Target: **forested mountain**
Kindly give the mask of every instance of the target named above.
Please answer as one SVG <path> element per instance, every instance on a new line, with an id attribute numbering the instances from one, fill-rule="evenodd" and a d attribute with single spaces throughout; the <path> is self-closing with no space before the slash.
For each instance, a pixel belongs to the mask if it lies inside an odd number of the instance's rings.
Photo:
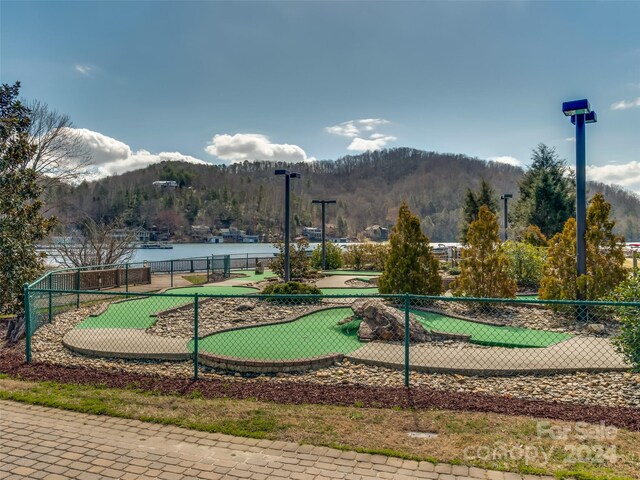
<path id="1" fill-rule="evenodd" d="M 505 192 L 514 193 L 514 202 L 518 196 L 518 182 L 524 173 L 522 169 L 508 165 L 471 158 L 461 155 L 435 153 L 406 148 L 397 148 L 344 157 L 335 161 L 320 161 L 294 165 L 263 162 L 248 162 L 226 166 L 211 166 L 174 162 L 164 162 L 139 170 L 75 186 L 57 185 L 48 190 L 46 201 L 63 224 L 71 224 L 83 215 L 108 221 L 120 217 L 128 226 L 159 227 L 179 236 L 187 233 L 191 225 L 206 225 L 217 229 L 233 226 L 253 234 L 277 233 L 281 231 L 284 197 L 284 178 L 274 176 L 274 168 L 285 168 L 302 174 L 302 179 L 291 179 L 293 225 L 297 228 L 320 224 L 320 206 L 310 204 L 312 199 L 336 199 L 338 204 L 327 206 L 327 222 L 336 225 L 338 236 L 357 235 L 370 225 L 377 224 L 388 227 L 394 224 L 400 204 L 406 199 L 411 210 L 420 217 L 424 231 L 435 242 L 457 241 L 464 197 L 467 188 L 477 189 L 483 178 L 493 186 L 497 195 Z M 589 195 L 601 190 L 613 206 L 619 232 L 629 240 L 640 240 L 640 198 L 620 188 L 591 182 L 588 187 Z M 179 188 L 175 189 L 155 187 L 153 181 L 172 180 L 178 182 Z"/>

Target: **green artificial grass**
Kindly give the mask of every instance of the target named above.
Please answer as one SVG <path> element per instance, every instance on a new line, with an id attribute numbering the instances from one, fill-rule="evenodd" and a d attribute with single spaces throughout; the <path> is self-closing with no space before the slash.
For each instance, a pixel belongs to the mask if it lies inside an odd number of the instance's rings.
<path id="1" fill-rule="evenodd" d="M 498 347 L 519 348 L 535 347 L 544 348 L 571 338 L 572 336 L 568 334 L 508 326 L 500 327 L 467 321 L 444 316 L 435 313 L 412 310 L 426 330 L 432 330 L 444 332 L 471 335 L 470 342 L 481 345 Z"/>
<path id="2" fill-rule="evenodd" d="M 238 274 L 243 276 L 238 278 L 238 280 L 246 280 L 256 282 L 271 278 L 275 278 L 278 277 L 274 273 L 267 269 L 266 268 L 263 274 L 256 274 L 254 270 L 250 269 L 246 270 L 235 269 L 230 271 L 233 274 Z"/>
<path id="3" fill-rule="evenodd" d="M 166 296 L 154 296 L 150 297 L 144 297 L 110 305 L 108 309 L 97 317 L 88 317 L 75 328 L 130 328 L 143 329 L 148 328 L 156 322 L 156 318 L 150 315 L 160 311 L 192 303 L 194 298 L 189 298 Z M 235 295 L 256 293 L 256 289 L 245 287 L 223 286 L 204 286 L 197 287 L 178 288 L 166 291 L 167 293 L 192 295 L 198 293 L 203 295 L 210 294 Z"/>
<path id="4" fill-rule="evenodd" d="M 321 273 L 327 275 L 349 275 L 372 276 L 378 276 L 382 274 L 382 272 L 373 271 L 353 270 L 326 270 Z"/>
<path id="5" fill-rule="evenodd" d="M 240 358 L 262 359 L 269 360 L 306 358 L 333 353 L 349 353 L 359 348 L 362 344 L 357 337 L 357 329 L 345 328 L 338 324 L 339 321 L 352 315 L 352 310 L 348 308 L 337 308 L 313 313 L 289 323 L 250 328 L 244 328 L 212 335 L 199 341 L 199 351 Z M 193 342 L 189 342 L 189 348 L 193 350 Z"/>
<path id="6" fill-rule="evenodd" d="M 321 290 L 323 294 L 328 295 L 376 295 L 379 293 L 377 287 L 367 288 L 350 288 L 347 287 L 343 288 L 322 288 Z"/>

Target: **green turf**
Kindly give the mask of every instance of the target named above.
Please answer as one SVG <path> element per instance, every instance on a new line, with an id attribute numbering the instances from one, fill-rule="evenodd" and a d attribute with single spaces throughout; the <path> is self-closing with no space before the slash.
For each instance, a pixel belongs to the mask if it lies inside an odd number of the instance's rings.
<path id="1" fill-rule="evenodd" d="M 516 299 L 521 300 L 539 300 L 539 299 L 538 295 L 518 295 L 516 298 Z"/>
<path id="2" fill-rule="evenodd" d="M 237 278 L 239 280 L 246 280 L 256 282 L 270 278 L 274 278 L 278 275 L 276 275 L 266 268 L 263 274 L 256 274 L 254 270 L 250 269 L 246 270 L 235 269 L 230 271 L 232 272 L 230 273 L 243 275 Z"/>
<path id="3" fill-rule="evenodd" d="M 153 296 L 123 302 L 110 305 L 107 311 L 96 317 L 89 317 L 75 328 L 136 328 L 143 329 L 148 328 L 156 322 L 156 317 L 149 316 L 157 312 L 188 304 L 193 302 L 193 298 L 184 298 L 167 296 L 157 297 Z M 211 294 L 234 295 L 256 293 L 256 289 L 245 287 L 221 286 L 202 286 L 198 287 L 178 288 L 167 291 L 167 293 L 184 294 Z"/>
<path id="4" fill-rule="evenodd" d="M 347 287 L 343 288 L 322 288 L 321 290 L 323 294 L 330 295 L 375 295 L 379 293 L 377 287 L 367 288 L 350 288 Z"/>
<path id="5" fill-rule="evenodd" d="M 488 346 L 494 346 L 514 348 L 535 347 L 544 348 L 572 337 L 568 334 L 515 327 L 499 327 L 452 318 L 430 312 L 418 311 L 412 311 L 416 316 L 425 329 L 445 332 L 471 335 L 471 343 Z"/>
<path id="6" fill-rule="evenodd" d="M 322 272 L 326 275 L 348 275 L 371 276 L 378 276 L 382 274 L 382 272 L 373 271 L 343 270 L 327 270 Z"/>
<path id="7" fill-rule="evenodd" d="M 212 335 L 199 341 L 199 351 L 241 358 L 264 359 L 288 359 L 305 358 L 333 353 L 350 353 L 363 345 L 357 338 L 356 329 L 343 329 L 337 322 L 352 315 L 352 310 L 348 308 L 338 308 L 309 314 L 290 323 L 251 328 L 246 328 Z M 188 347 L 193 348 L 192 341 Z"/>

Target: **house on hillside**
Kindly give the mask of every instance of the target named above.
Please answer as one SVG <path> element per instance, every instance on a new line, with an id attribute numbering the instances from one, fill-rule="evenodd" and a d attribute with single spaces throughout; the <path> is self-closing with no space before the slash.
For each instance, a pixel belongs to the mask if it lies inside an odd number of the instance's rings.
<path id="1" fill-rule="evenodd" d="M 206 242 L 211 235 L 211 229 L 209 226 L 201 225 L 194 225 L 190 227 L 190 232 L 189 234 L 192 240 L 199 243 Z"/>
<path id="2" fill-rule="evenodd" d="M 321 241 L 322 237 L 322 229 L 317 227 L 303 227 L 302 232 L 302 236 L 306 237 L 310 242 L 314 242 Z"/>
<path id="3" fill-rule="evenodd" d="M 243 230 L 240 230 L 235 227 L 231 227 L 225 228 L 220 229 L 220 235 L 222 236 L 225 243 L 242 243 L 244 235 L 247 233 Z"/>
<path id="4" fill-rule="evenodd" d="M 153 186 L 157 188 L 164 188 L 177 189 L 179 184 L 175 181 L 153 181 Z"/>
<path id="5" fill-rule="evenodd" d="M 389 239 L 389 230 L 379 225 L 373 225 L 366 228 L 364 232 L 364 236 L 371 240 L 376 241 L 385 241 Z"/>

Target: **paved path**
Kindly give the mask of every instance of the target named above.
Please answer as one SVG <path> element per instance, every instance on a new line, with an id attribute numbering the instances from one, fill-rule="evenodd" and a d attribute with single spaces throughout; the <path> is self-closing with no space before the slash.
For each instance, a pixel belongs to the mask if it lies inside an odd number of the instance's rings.
<path id="1" fill-rule="evenodd" d="M 255 480 L 288 478 L 295 479 L 408 479 L 413 478 L 445 480 L 527 480 L 552 478 L 496 472 L 481 469 L 413 461 L 278 441 L 256 440 L 188 430 L 182 428 L 100 416 L 96 416 L 0 400 L 0 479 L 20 478 L 57 480 L 71 478 L 83 480 L 114 479 L 250 479 Z"/>

